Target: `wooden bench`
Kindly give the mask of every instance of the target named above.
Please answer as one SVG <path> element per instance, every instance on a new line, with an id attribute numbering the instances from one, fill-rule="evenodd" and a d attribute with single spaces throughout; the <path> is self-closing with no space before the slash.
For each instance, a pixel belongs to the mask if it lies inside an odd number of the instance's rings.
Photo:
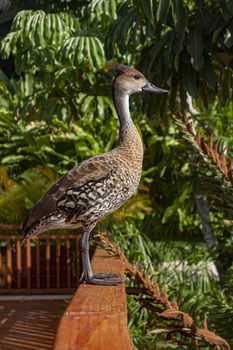
<path id="1" fill-rule="evenodd" d="M 114 350 L 131 350 L 133 349 L 128 329 L 127 318 L 126 294 L 124 284 L 120 286 L 101 286 L 82 284 L 77 290 L 73 298 L 59 322 L 55 340 L 54 350 L 105 350 L 109 349 Z M 102 273 L 106 272 L 110 272 L 119 274 L 123 274 L 123 268 L 121 260 L 117 257 L 109 256 L 107 252 L 102 249 L 97 248 L 92 259 L 93 271 Z"/>

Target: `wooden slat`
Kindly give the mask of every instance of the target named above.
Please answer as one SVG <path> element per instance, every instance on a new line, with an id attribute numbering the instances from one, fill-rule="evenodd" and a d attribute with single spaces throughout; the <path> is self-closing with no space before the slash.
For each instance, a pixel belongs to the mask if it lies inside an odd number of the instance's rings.
<path id="1" fill-rule="evenodd" d="M 9 239 L 7 239 L 7 251 L 6 255 L 7 261 L 7 288 L 9 289 L 11 288 L 12 280 L 12 259 L 11 244 L 11 240 Z"/>
<path id="2" fill-rule="evenodd" d="M 36 241 L 36 283 L 38 290 L 40 287 L 40 241 L 39 237 Z"/>
<path id="3" fill-rule="evenodd" d="M 9 231 L 11 230 L 16 231 L 20 231 L 21 227 L 21 226 L 20 224 L 10 225 L 5 225 L 1 224 L 0 226 L 0 230 L 8 230 L 6 231 L 10 230 Z"/>
<path id="4" fill-rule="evenodd" d="M 124 284 L 117 286 L 101 286 L 82 284 L 78 289 L 74 297 L 69 305 L 60 321 L 57 332 L 55 341 L 54 350 L 76 350 L 74 349 L 91 350 L 95 349 L 104 350 L 111 348 L 113 350 L 131 350 L 133 349 L 128 330 L 127 319 L 126 294 Z M 98 272 L 102 272 L 123 273 L 122 266 L 120 259 L 115 257 L 109 256 L 106 252 L 98 247 L 92 260 L 93 271 Z"/>
<path id="5" fill-rule="evenodd" d="M 21 252 L 20 239 L 16 239 L 16 258 L 17 274 L 17 288 L 21 288 L 21 279 L 22 269 L 22 265 Z"/>
<path id="6" fill-rule="evenodd" d="M 50 289 L 50 249 L 49 240 L 47 237 L 46 242 L 46 288 Z"/>
<path id="7" fill-rule="evenodd" d="M 31 243 L 29 238 L 26 242 L 26 260 L 27 276 L 27 290 L 30 291 L 31 287 Z"/>
<path id="8" fill-rule="evenodd" d="M 61 250 L 60 239 L 57 239 L 56 242 L 56 287 L 59 288 L 60 288 L 60 262 Z"/>
<path id="9" fill-rule="evenodd" d="M 48 293 L 51 290 L 55 291 L 55 287 L 57 288 L 57 293 L 60 293 L 60 289 L 68 291 L 74 291 L 74 278 L 76 278 L 77 273 L 76 268 L 78 267 L 79 263 L 75 261 L 73 270 L 71 267 L 72 262 L 71 259 L 73 248 L 75 249 L 75 245 L 79 246 L 80 235 L 71 235 L 43 235 L 42 236 L 30 238 L 21 248 L 19 235 L 1 235 L 0 240 L 4 242 L 4 250 L 0 251 L 0 274 L 6 264 L 8 274 L 5 274 L 6 278 L 5 285 L 0 286 L 0 294 L 8 294 L 27 290 L 28 293 L 31 293 L 33 287 L 38 289 L 38 292 L 43 292 L 47 287 Z M 55 240 L 56 246 L 54 245 L 56 257 L 56 270 L 55 272 L 56 276 L 55 286 L 53 286 L 51 284 L 51 260 L 53 258 L 50 244 Z M 41 258 L 42 254 L 41 249 L 45 255 L 46 253 L 45 272 L 45 277 L 44 274 L 44 269 L 40 267 L 42 262 Z M 65 252 L 66 256 L 66 262 L 65 262 L 67 273 L 62 274 L 61 265 L 64 261 L 64 255 L 60 255 Z M 12 241 L 15 241 L 16 250 L 12 250 Z M 65 241 L 65 246 L 61 246 L 61 241 Z M 12 285 L 13 276 L 15 276 L 15 283 Z M 45 279 L 45 287 L 43 287 L 42 282 Z M 45 242 L 46 244 L 40 244 L 41 241 Z M 25 271 L 26 273 L 26 279 L 23 273 Z M 4 266 L 1 266 L 3 260 L 4 262 Z M 30 245 L 34 242 L 33 247 Z M 33 251 L 34 256 L 31 255 Z"/>
<path id="10" fill-rule="evenodd" d="M 68 238 L 66 241 L 66 259 L 67 275 L 67 287 L 69 288 L 71 284 L 71 266 L 70 261 L 71 263 L 70 254 L 70 241 Z"/>

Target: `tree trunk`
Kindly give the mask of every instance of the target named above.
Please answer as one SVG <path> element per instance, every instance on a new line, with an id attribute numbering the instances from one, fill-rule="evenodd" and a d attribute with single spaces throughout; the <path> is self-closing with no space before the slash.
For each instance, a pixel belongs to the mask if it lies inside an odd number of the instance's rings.
<path id="1" fill-rule="evenodd" d="M 215 238 L 212 232 L 212 228 L 211 223 L 209 210 L 208 205 L 207 197 L 201 194 L 195 194 L 195 198 L 198 212 L 201 220 L 203 236 L 205 242 L 210 253 L 214 258 L 214 260 L 219 276 L 219 280 L 222 285 L 224 281 L 224 270 L 222 265 L 218 258 L 217 253 L 218 240 Z"/>

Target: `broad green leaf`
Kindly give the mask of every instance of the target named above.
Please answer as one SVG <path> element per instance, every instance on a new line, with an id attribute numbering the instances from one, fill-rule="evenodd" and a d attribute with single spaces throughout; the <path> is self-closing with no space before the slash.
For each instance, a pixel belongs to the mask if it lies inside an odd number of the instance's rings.
<path id="1" fill-rule="evenodd" d="M 154 25 L 154 1 L 152 0 L 141 0 L 141 4 L 146 16 L 147 22 L 148 20 L 150 24 Z"/>
<path id="2" fill-rule="evenodd" d="M 78 19 L 71 14 L 66 12 L 61 12 L 59 15 L 61 19 L 64 23 L 66 28 L 70 31 L 72 35 L 77 33 L 77 31 L 79 28 L 79 23 Z"/>
<path id="3" fill-rule="evenodd" d="M 82 104 L 81 109 L 82 113 L 84 113 L 84 114 L 89 110 L 91 111 L 92 110 L 91 105 L 95 101 L 95 97 L 93 96 L 86 96 Z"/>
<path id="4" fill-rule="evenodd" d="M 176 33 L 173 44 L 173 52 L 175 55 L 174 63 L 174 67 L 177 72 L 179 71 L 180 58 L 180 54 L 182 51 L 184 47 L 184 42 L 186 34 L 186 32 L 184 31 L 182 32 L 180 32 Z"/>
<path id="5" fill-rule="evenodd" d="M 157 63 L 158 58 L 159 59 L 161 52 L 165 46 L 171 34 L 171 31 L 168 31 L 159 41 L 155 42 L 155 43 L 150 50 L 148 55 L 149 59 L 147 69 L 149 73 Z"/>
<path id="6" fill-rule="evenodd" d="M 169 75 L 171 68 L 171 56 L 174 38 L 175 37 L 175 33 L 174 31 L 170 31 L 166 42 L 166 46 L 163 51 L 163 53 L 161 59 L 161 73 L 162 81 L 167 81 L 168 78 L 170 74 Z"/>
<path id="7" fill-rule="evenodd" d="M 158 22 L 162 23 L 166 23 L 167 21 L 167 16 L 170 8 L 171 2 L 170 0 L 159 0 L 157 11 L 156 17 Z"/>
<path id="8" fill-rule="evenodd" d="M 32 157 L 21 155 L 11 155 L 4 157 L 1 161 L 2 164 L 11 164 L 18 163 L 24 160 L 32 160 Z"/>
<path id="9" fill-rule="evenodd" d="M 198 22 L 197 22 L 195 27 L 191 28 L 189 33 L 187 37 L 187 48 L 191 56 L 191 62 L 195 70 L 198 71 L 202 68 L 204 64 L 203 49 L 203 45 L 202 32 L 201 28 L 198 24 Z"/>
<path id="10" fill-rule="evenodd" d="M 12 31 L 16 31 L 25 27 L 28 20 L 33 14 L 33 12 L 34 11 L 30 10 L 23 11 L 25 10 L 18 12 L 13 21 L 11 28 Z M 43 13 L 45 12 L 38 10 L 36 12 L 41 14 L 45 14 Z"/>
<path id="11" fill-rule="evenodd" d="M 204 78 L 208 85 L 212 90 L 215 90 L 216 86 L 216 76 L 215 74 L 213 65 L 210 59 L 209 55 L 205 55 L 205 63 L 203 67 L 203 72 Z"/>
<path id="12" fill-rule="evenodd" d="M 184 5 L 184 2 L 181 0 L 173 0 L 172 2 L 171 0 L 172 10 L 172 14 L 175 26 L 175 29 L 179 31 L 183 31 L 186 23 L 186 13 Z"/>
<path id="13" fill-rule="evenodd" d="M 183 62 L 181 66 L 181 78 L 183 82 L 186 89 L 190 95 L 194 97 L 196 94 L 197 81 L 196 80 L 196 72 L 193 68 L 191 64 L 186 64 Z"/>
<path id="14" fill-rule="evenodd" d="M 124 53 L 128 42 L 127 38 L 129 30 L 133 23 L 135 23 L 138 17 L 140 16 L 137 10 L 133 8 L 122 18 L 121 29 L 120 27 L 121 34 L 119 40 L 121 41 L 119 41 L 121 52 Z"/>
<path id="15" fill-rule="evenodd" d="M 83 56 L 85 41 L 85 37 L 81 37 L 83 36 L 79 37 L 79 42 L 77 46 L 76 45 L 75 53 L 76 61 L 77 63 L 75 64 L 78 64 L 84 60 L 84 56 Z"/>
<path id="16" fill-rule="evenodd" d="M 8 59 L 11 53 L 14 54 L 16 53 L 16 45 L 20 32 L 13 32 L 8 34 L 7 35 L 3 40 L 2 40 L 0 45 L 1 55 L 3 59 Z"/>
<path id="17" fill-rule="evenodd" d="M 85 69 L 85 65 L 95 71 L 98 69 L 103 67 L 105 63 L 105 56 L 104 52 L 103 45 L 100 40 L 96 37 L 92 36 L 78 36 L 77 38 L 72 37 L 65 41 L 58 53 L 58 59 L 64 64 L 70 63 L 77 67 L 81 66 L 83 70 L 84 67 Z"/>
<path id="18" fill-rule="evenodd" d="M 106 46 L 107 56 L 112 57 L 114 49 L 113 42 L 117 41 L 121 54 L 125 53 L 126 47 L 130 45 L 130 37 L 129 33 L 133 26 L 137 24 L 138 26 L 140 17 L 140 13 L 136 8 L 132 8 L 128 10 L 128 11 L 124 13 L 123 10 L 127 7 L 127 3 L 124 3 L 125 6 L 121 6 L 122 15 L 118 18 L 117 19 L 110 28 L 109 31 L 106 41 Z"/>

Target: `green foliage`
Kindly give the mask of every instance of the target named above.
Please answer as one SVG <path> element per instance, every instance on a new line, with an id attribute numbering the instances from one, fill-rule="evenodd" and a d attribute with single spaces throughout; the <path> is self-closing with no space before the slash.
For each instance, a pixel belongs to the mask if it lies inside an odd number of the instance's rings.
<path id="1" fill-rule="evenodd" d="M 25 93 L 20 102 L 20 105 L 16 113 L 21 117 L 33 119 L 38 118 L 50 121 L 54 115 L 63 120 L 67 121 L 73 116 L 79 115 L 79 92 L 88 89 L 90 94 L 91 87 L 101 81 L 95 73 L 100 72 L 100 76 L 104 76 L 103 71 L 106 61 L 102 42 L 100 38 L 93 33 L 92 29 L 87 30 L 82 28 L 79 19 L 70 14 L 66 13 L 47 14 L 41 10 L 33 11 L 29 10 L 19 12 L 13 22 L 10 33 L 1 41 L 1 55 L 5 59 L 14 54 L 15 68 L 18 75 L 25 74 Z M 101 104 L 102 110 L 108 109 L 110 103 L 105 99 L 100 100 L 100 97 L 97 104 Z M 93 91 L 97 88 L 93 86 Z"/>
<path id="2" fill-rule="evenodd" d="M 77 161 L 80 161 L 95 154 L 105 152 L 110 150 L 116 138 L 116 120 L 112 119 L 107 119 L 104 125 L 105 115 L 100 114 L 91 125 L 93 115 L 83 119 L 78 123 L 74 121 L 69 124 L 54 117 L 49 125 L 42 121 L 32 121 L 28 124 L 23 120 L 19 120 L 17 124 L 5 122 L 0 125 L 0 132 L 1 148 L 0 153 L 1 159 L 1 163 L 8 166 L 12 174 L 16 175 L 30 167 L 40 164 L 44 165 L 62 174 L 68 169 L 75 165 Z M 92 105 L 100 110 L 102 101 L 105 99 L 99 96 L 99 100 L 93 99 Z M 112 107 L 106 96 L 107 103 Z M 81 106 L 85 109 L 86 102 Z"/>
<path id="3" fill-rule="evenodd" d="M 63 0 L 46 2 L 42 0 L 24 2 L 28 10 L 19 11 L 12 24 L 11 30 L 1 42 L 1 54 L 4 59 L 13 58 L 15 71 L 10 79 L 0 70 L 0 159 L 3 166 L 0 170 L 0 223 L 15 223 L 21 221 L 26 210 L 33 205 L 55 179 L 80 161 L 96 154 L 109 151 L 117 142 L 118 124 L 115 111 L 110 95 L 111 73 L 107 72 L 107 56 L 138 67 L 153 81 L 171 88 L 169 98 L 159 96 L 133 97 L 131 101 L 132 115 L 145 144 L 144 170 L 138 193 L 119 211 L 102 222 L 102 226 L 112 231 L 121 249 L 127 253 L 130 261 L 159 280 L 160 285 L 165 286 L 171 296 L 176 296 L 181 307 L 200 320 L 208 311 L 212 328 L 229 339 L 228 319 L 232 319 L 232 300 L 227 294 L 232 288 L 232 246 L 231 217 L 222 211 L 216 212 L 216 204 L 226 207 L 224 202 L 210 201 L 211 219 L 214 233 L 218 240 L 218 255 L 223 262 L 225 270 L 225 294 L 207 270 L 212 259 L 204 243 L 194 197 L 199 174 L 207 175 L 206 181 L 201 182 L 206 190 L 215 189 L 216 173 L 211 172 L 208 164 L 199 165 L 196 176 L 190 170 L 190 165 L 193 161 L 193 152 L 178 140 L 185 137 L 169 116 L 175 108 L 176 95 L 180 96 L 183 109 L 186 104 L 187 91 L 193 96 L 201 114 L 195 117 L 195 125 L 201 125 L 206 134 L 213 130 L 220 143 L 220 150 L 233 145 L 231 127 L 233 123 L 232 98 L 232 25 L 233 11 L 230 1 L 197 1 L 145 0 L 81 1 Z M 135 348 L 141 349 L 164 348 L 175 348 L 160 341 L 158 334 L 149 334 L 146 327 L 149 314 L 129 298 L 129 324 Z M 223 185 L 224 181 L 222 176 L 217 181 L 218 189 Z"/>
<path id="4" fill-rule="evenodd" d="M 186 106 L 186 91 L 192 96 L 200 98 L 206 105 L 218 94 L 220 103 L 226 103 L 232 95 L 231 89 L 232 83 L 232 71 L 233 29 L 232 25 L 233 17 L 232 6 L 229 1 L 204 1 L 192 2 L 183 0 L 175 1 L 168 0 L 146 1 L 139 1 L 129 0 L 124 2 L 118 7 L 117 18 L 111 25 L 106 41 L 107 56 L 110 58 L 127 54 L 132 56 L 134 64 L 138 65 L 147 75 L 160 84 L 166 83 L 172 90 L 169 103 L 174 111 L 177 92 L 181 96 L 182 105 Z M 164 114 L 164 100 L 159 106 L 156 98 L 152 109 Z"/>
<path id="5" fill-rule="evenodd" d="M 42 168 L 38 168 L 26 171 L 19 176 L 16 183 L 10 179 L 7 173 L 6 168 L 2 167 L 0 169 L 0 222 L 8 224 L 9 223 L 21 223 L 25 215 L 26 210 L 32 207 L 33 204 L 40 199 L 43 194 L 56 179 L 56 175 L 48 169 Z"/>
<path id="6" fill-rule="evenodd" d="M 151 278 L 156 278 L 162 291 L 164 286 L 171 298 L 175 297 L 181 309 L 191 314 L 197 321 L 199 326 L 202 326 L 203 315 L 208 311 L 213 315 L 216 310 L 215 306 L 217 302 L 215 298 L 219 295 L 220 289 L 213 273 L 216 270 L 212 270 L 214 266 L 205 245 L 199 241 L 194 242 L 192 241 L 188 242 L 183 240 L 156 241 L 156 237 L 152 240 L 142 234 L 143 226 L 139 230 L 140 225 L 135 225 L 133 220 L 119 223 L 114 216 L 110 223 L 110 228 L 121 250 L 125 251 L 130 262 L 136 265 L 142 271 L 149 274 Z M 148 322 L 153 322 L 151 314 L 147 310 L 140 308 L 138 302 L 129 295 L 128 298 L 129 316 L 129 326 L 133 342 L 135 349 L 152 349 L 154 343 L 159 348 L 168 347 L 168 343 L 164 342 L 163 338 L 157 334 L 151 334 L 148 330 L 147 326 Z M 218 334 L 218 322 L 211 322 L 212 327 Z M 222 321 L 222 327 L 224 328 L 224 321 Z M 129 280 L 127 285 L 131 285 Z"/>

